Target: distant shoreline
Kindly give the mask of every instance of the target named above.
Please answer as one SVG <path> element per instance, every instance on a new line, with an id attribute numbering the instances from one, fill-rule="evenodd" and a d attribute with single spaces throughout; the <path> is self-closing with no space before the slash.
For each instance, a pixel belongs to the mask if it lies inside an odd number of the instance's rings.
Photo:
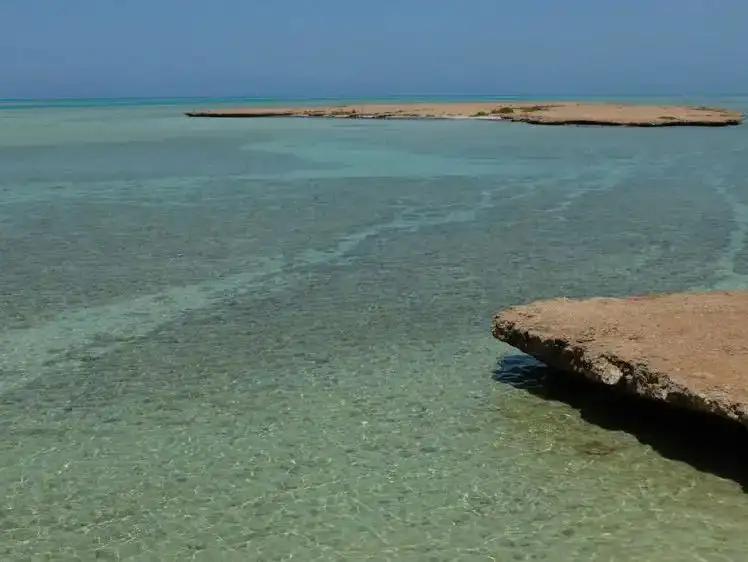
<path id="1" fill-rule="evenodd" d="M 478 102 L 464 102 L 365 104 L 351 104 L 334 106 L 278 107 L 265 107 L 192 111 L 184 113 L 189 117 L 202 118 L 263 118 L 276 117 L 370 119 L 465 119 L 507 121 L 543 125 L 593 125 L 643 127 L 688 126 L 718 127 L 742 124 L 744 116 L 738 112 L 720 108 L 696 107 L 681 105 L 644 105 L 603 102 L 496 102 L 482 101 Z"/>

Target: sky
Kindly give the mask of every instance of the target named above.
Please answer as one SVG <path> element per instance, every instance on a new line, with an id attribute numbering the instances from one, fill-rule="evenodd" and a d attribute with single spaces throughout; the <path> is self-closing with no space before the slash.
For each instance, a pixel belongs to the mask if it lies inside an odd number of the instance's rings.
<path id="1" fill-rule="evenodd" d="M 413 95 L 675 94 L 748 94 L 748 1 L 742 0 L 380 0 L 376 2 L 333 0 L 0 0 L 0 98 L 231 96 L 252 97 L 325 97 Z"/>

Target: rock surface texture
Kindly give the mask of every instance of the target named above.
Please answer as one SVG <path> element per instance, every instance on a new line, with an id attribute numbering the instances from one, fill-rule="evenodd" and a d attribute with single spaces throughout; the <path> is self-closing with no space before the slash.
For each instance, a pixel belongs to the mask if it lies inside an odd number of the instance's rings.
<path id="1" fill-rule="evenodd" d="M 748 292 L 727 293 L 688 293 L 626 298 L 596 298 L 584 300 L 559 299 L 537 302 L 496 313 L 493 323 L 493 336 L 557 369 L 578 374 L 592 380 L 652 399 L 717 415 L 748 425 Z"/>
<path id="2" fill-rule="evenodd" d="M 649 127 L 670 126 L 724 126 L 741 124 L 743 116 L 738 112 L 715 108 L 679 106 L 651 106 L 627 104 L 555 102 L 541 103 L 466 102 L 429 104 L 424 103 L 348 105 L 332 107 L 266 108 L 226 109 L 186 112 L 189 117 L 227 118 L 306 117 L 360 119 L 466 119 L 499 120 L 544 125 L 595 125 Z"/>

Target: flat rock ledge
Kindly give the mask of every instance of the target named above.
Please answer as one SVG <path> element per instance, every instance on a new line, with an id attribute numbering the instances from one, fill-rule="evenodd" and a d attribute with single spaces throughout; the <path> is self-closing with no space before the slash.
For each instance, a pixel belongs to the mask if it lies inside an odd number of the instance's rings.
<path id="1" fill-rule="evenodd" d="M 559 370 L 577 374 L 596 382 L 617 387 L 627 392 L 670 404 L 716 415 L 748 426 L 748 292 L 684 293 L 626 298 L 559 299 L 539 301 L 495 314 L 492 329 L 494 337 Z"/>
<path id="2" fill-rule="evenodd" d="M 186 112 L 188 117 L 217 118 L 268 118 L 275 117 L 361 119 L 405 119 L 412 120 L 435 119 L 464 119 L 518 122 L 539 125 L 588 125 L 646 127 L 687 126 L 718 127 L 741 124 L 744 118 L 741 113 L 719 108 L 680 106 L 655 106 L 628 104 L 563 102 L 532 103 L 526 102 L 450 102 L 444 103 L 364 104 L 323 107 L 250 108 L 205 110 Z"/>

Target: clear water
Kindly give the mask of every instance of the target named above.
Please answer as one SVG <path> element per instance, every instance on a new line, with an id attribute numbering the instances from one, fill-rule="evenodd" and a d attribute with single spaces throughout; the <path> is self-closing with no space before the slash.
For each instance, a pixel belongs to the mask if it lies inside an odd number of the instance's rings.
<path id="1" fill-rule="evenodd" d="M 489 337 L 490 317 L 497 309 L 541 298 L 748 287 L 748 128 L 655 130 L 533 127 L 491 122 L 367 122 L 295 120 L 189 120 L 173 105 L 0 110 L 0 471 L 0 560 L 29 560 L 360 560 L 435 561 L 544 560 L 743 560 L 748 549 L 744 434 L 616 397 L 549 372 Z M 734 99 L 725 103 L 748 111 L 748 100 Z"/>

